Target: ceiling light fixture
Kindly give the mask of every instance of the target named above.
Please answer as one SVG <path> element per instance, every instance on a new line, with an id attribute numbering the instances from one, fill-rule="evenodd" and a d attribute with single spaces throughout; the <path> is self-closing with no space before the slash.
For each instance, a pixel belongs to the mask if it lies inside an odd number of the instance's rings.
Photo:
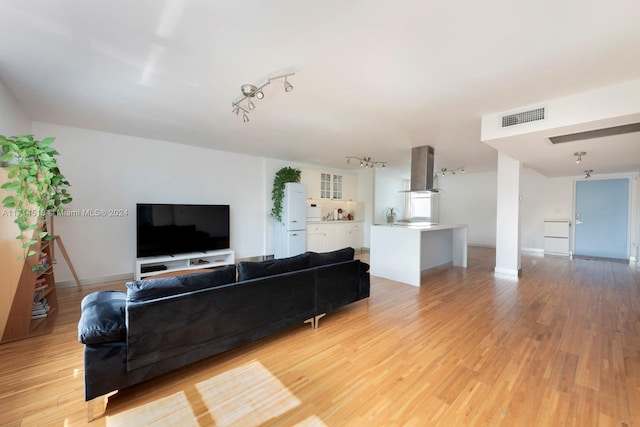
<path id="1" fill-rule="evenodd" d="M 576 155 L 576 161 L 574 161 L 578 164 L 582 162 L 582 156 L 586 155 L 587 153 L 583 151 L 579 152 L 575 152 L 574 155 L 575 157 Z"/>
<path id="2" fill-rule="evenodd" d="M 587 178 L 591 178 L 591 174 L 593 171 L 593 169 L 587 169 L 583 172 L 585 173 L 584 178 L 589 179 Z"/>
<path id="3" fill-rule="evenodd" d="M 463 167 L 456 167 L 458 168 L 451 169 L 445 168 L 441 168 L 439 172 L 434 173 L 434 177 L 437 177 L 439 173 L 443 177 L 448 174 L 455 175 L 456 175 L 457 171 L 463 174 L 465 173 L 465 168 Z"/>
<path id="4" fill-rule="evenodd" d="M 251 98 L 262 99 L 264 98 L 263 88 L 272 83 L 272 81 L 281 80 L 283 81 L 285 92 L 291 92 L 294 86 L 286 79 L 296 73 L 290 73 L 268 78 L 266 83 L 262 84 L 261 86 L 257 86 L 250 84 L 244 84 L 241 86 L 242 98 L 236 101 L 232 102 L 232 112 L 238 115 L 241 110 L 243 113 L 243 120 L 245 123 L 249 122 L 248 113 L 257 107 Z"/>
<path id="5" fill-rule="evenodd" d="M 370 157 L 363 157 L 363 158 L 352 156 L 347 156 L 346 159 L 347 159 L 345 163 L 350 164 L 352 158 L 360 162 L 360 166 L 363 167 L 368 168 L 372 168 L 377 166 L 383 168 L 381 169 L 386 169 L 386 163 L 388 162 L 380 161 L 375 161 Z"/>

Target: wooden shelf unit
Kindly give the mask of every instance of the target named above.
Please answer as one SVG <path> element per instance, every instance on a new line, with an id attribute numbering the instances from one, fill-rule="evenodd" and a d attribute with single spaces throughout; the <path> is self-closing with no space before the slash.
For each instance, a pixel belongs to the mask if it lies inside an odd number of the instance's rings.
<path id="1" fill-rule="evenodd" d="M 3 297 L 10 298 L 11 304 L 7 313 L 1 313 L 5 318 L 0 343 L 2 343 L 52 332 L 58 313 L 58 301 L 51 254 L 52 241 L 42 242 L 35 247 L 36 254 L 29 258 L 27 262 L 15 260 L 16 263 L 22 264 L 22 270 L 19 276 L 17 286 L 9 286 L 9 289 L 2 289 Z M 46 317 L 32 319 L 32 313 L 35 302 L 45 300 L 50 308 Z M 34 272 L 31 267 L 37 260 L 41 251 L 51 264 L 45 271 Z M 48 288 L 36 296 L 36 281 L 43 278 Z M 3 295 L 10 292 L 14 290 L 13 295 Z"/>

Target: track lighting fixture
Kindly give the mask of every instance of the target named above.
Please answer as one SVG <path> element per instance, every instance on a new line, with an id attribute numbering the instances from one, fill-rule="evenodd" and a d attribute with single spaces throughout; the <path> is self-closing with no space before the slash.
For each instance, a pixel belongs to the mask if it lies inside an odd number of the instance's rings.
<path id="1" fill-rule="evenodd" d="M 262 99 L 264 98 L 263 88 L 270 84 L 273 81 L 278 80 L 282 80 L 283 82 L 285 92 L 292 92 L 293 87 L 287 78 L 295 74 L 296 73 L 291 73 L 268 78 L 266 83 L 262 84 L 261 86 L 257 86 L 250 84 L 243 84 L 241 87 L 242 98 L 231 103 L 233 107 L 232 112 L 239 116 L 241 110 L 243 113 L 243 122 L 247 123 L 249 120 L 248 114 L 257 107 L 251 98 Z"/>
<path id="2" fill-rule="evenodd" d="M 579 152 L 575 152 L 574 155 L 575 157 L 576 155 L 576 163 L 578 164 L 582 162 L 582 156 L 586 155 L 587 153 L 583 151 Z"/>
<path id="3" fill-rule="evenodd" d="M 593 171 L 593 169 L 587 169 L 583 172 L 585 173 L 584 178 L 589 179 L 587 178 L 591 178 L 591 174 Z"/>
<path id="4" fill-rule="evenodd" d="M 441 168 L 440 171 L 434 174 L 434 177 L 437 177 L 439 173 L 443 177 L 448 174 L 455 175 L 456 175 L 457 171 L 463 174 L 465 173 L 465 168 L 463 167 L 459 167 L 457 168 L 451 169 L 445 168 Z"/>
<path id="5" fill-rule="evenodd" d="M 377 166 L 383 168 L 381 169 L 386 169 L 386 163 L 388 162 L 380 161 L 375 161 L 370 157 L 365 157 L 361 158 L 353 156 L 347 156 L 346 159 L 346 163 L 349 164 L 351 163 L 351 159 L 354 159 L 360 162 L 360 166 L 363 167 L 368 168 L 372 168 Z"/>

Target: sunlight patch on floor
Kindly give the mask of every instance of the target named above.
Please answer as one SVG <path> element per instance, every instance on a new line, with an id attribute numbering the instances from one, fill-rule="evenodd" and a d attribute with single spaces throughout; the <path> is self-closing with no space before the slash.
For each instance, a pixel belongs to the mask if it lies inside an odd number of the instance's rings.
<path id="1" fill-rule="evenodd" d="M 128 427 L 136 425 L 143 425 L 148 426 L 155 425 L 188 427 L 193 426 L 197 427 L 199 424 L 188 400 L 185 392 L 179 392 L 169 396 L 155 400 L 147 404 L 117 414 L 112 416 L 107 416 L 106 423 L 106 427 Z"/>
<path id="2" fill-rule="evenodd" d="M 258 361 L 253 361 L 242 366 L 225 372 L 195 385 L 198 390 L 211 415 L 218 426 L 237 426 L 250 427 L 257 426 L 294 408 L 302 403 L 289 390 Z M 306 425 L 324 425 L 322 424 L 302 424 Z"/>
<path id="3" fill-rule="evenodd" d="M 320 418 L 315 415 L 312 415 L 306 419 L 294 425 L 293 427 L 327 427 L 327 426 Z"/>

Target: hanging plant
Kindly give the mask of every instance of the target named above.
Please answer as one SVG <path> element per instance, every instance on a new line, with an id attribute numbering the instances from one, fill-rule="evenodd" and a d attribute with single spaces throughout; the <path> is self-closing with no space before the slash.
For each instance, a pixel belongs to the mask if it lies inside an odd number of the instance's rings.
<path id="1" fill-rule="evenodd" d="M 281 216 L 282 212 L 282 202 L 284 195 L 285 184 L 289 182 L 300 183 L 301 173 L 299 169 L 288 167 L 284 167 L 276 172 L 273 184 L 272 196 L 273 206 L 271 212 L 271 216 L 278 221 L 281 222 L 282 220 Z"/>
<path id="2" fill-rule="evenodd" d="M 16 238 L 21 240 L 24 251 L 24 260 L 37 253 L 31 248 L 43 239 L 50 240 L 54 237 L 42 228 L 46 213 L 62 213 L 64 204 L 70 203 L 72 199 L 67 190 L 70 184 L 61 173 L 55 157 L 60 154 L 49 145 L 56 139 L 52 137 L 41 140 L 37 140 L 31 135 L 15 137 L 7 137 L 0 135 L 0 144 L 3 154 L 0 158 L 0 162 L 6 162 L 9 180 L 0 187 L 12 193 L 2 200 L 2 205 L 6 208 L 13 209 L 16 217 L 14 221 L 21 232 Z M 31 270 L 37 270 L 39 266 L 33 265 Z"/>

